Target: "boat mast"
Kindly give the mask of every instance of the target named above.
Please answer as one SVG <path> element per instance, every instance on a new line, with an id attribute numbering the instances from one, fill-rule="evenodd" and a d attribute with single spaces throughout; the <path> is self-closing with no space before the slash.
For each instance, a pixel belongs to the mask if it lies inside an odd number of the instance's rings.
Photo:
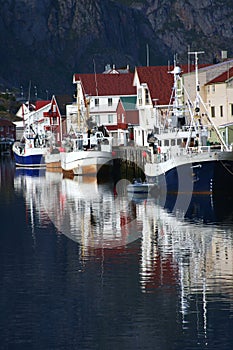
<path id="1" fill-rule="evenodd" d="M 77 102 L 77 128 L 78 126 L 77 131 L 79 132 L 81 128 L 79 127 L 81 126 L 80 123 L 81 125 L 80 118 L 80 87 L 81 89 L 80 85 L 80 81 L 77 81 L 77 98 L 76 96 Z"/>
<path id="2" fill-rule="evenodd" d="M 193 52 L 188 52 L 189 55 L 192 55 L 191 54 L 195 56 L 195 73 L 196 91 L 196 95 L 194 112 L 198 117 L 199 120 L 201 118 L 200 113 L 200 101 L 206 113 L 204 114 L 206 115 L 208 120 L 215 131 L 218 137 L 220 142 L 225 150 L 229 150 L 229 149 L 222 137 L 218 129 L 212 120 L 202 99 L 200 95 L 200 85 L 198 77 L 198 54 L 201 54 L 205 52 L 203 51 L 197 51 Z"/>

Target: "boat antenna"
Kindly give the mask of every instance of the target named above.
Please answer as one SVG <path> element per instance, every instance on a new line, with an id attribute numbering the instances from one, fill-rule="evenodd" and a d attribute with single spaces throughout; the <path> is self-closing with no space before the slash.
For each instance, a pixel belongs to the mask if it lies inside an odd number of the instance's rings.
<path id="1" fill-rule="evenodd" d="M 31 87 L 31 79 L 29 82 L 28 96 L 28 108 L 30 111 L 30 101 Z"/>
<path id="2" fill-rule="evenodd" d="M 95 78 L 96 91 L 96 95 L 98 96 L 98 92 L 97 81 L 96 69 L 95 64 L 95 60 L 93 59 L 94 74 Z"/>
<path id="3" fill-rule="evenodd" d="M 79 133 L 80 129 L 80 123 L 81 125 L 80 118 L 80 81 L 77 81 L 77 122 L 78 130 L 77 130 Z"/>
<path id="4" fill-rule="evenodd" d="M 199 95 L 200 90 L 200 86 L 199 83 L 200 85 L 198 78 L 198 54 L 201 54 L 205 52 L 203 51 L 198 51 L 200 52 L 194 51 L 196 52 L 188 52 L 189 55 L 195 55 L 195 73 L 196 89 L 196 112 L 199 112 L 200 107 L 199 105 L 199 101 L 200 93 Z"/>
<path id="5" fill-rule="evenodd" d="M 149 46 L 150 45 L 146 44 L 146 48 L 147 60 L 147 67 L 149 67 Z"/>

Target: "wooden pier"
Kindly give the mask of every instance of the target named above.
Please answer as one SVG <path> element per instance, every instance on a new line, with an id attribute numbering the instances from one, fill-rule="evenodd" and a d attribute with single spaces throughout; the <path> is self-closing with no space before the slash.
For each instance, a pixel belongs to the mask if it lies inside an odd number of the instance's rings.
<path id="1" fill-rule="evenodd" d="M 114 171 L 116 176 L 126 178 L 130 180 L 139 177 L 143 179 L 145 178 L 144 172 L 145 164 L 149 157 L 148 147 L 130 146 L 118 147 L 113 149 L 114 161 Z"/>

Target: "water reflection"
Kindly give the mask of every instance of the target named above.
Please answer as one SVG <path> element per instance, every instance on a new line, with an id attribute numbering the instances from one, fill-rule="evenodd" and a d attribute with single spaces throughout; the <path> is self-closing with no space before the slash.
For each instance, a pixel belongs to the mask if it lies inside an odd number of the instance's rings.
<path id="1" fill-rule="evenodd" d="M 139 238 L 142 230 L 142 224 L 136 203 L 132 201 L 128 201 L 127 197 L 123 197 L 114 195 L 113 183 L 97 184 L 97 179 L 94 177 L 77 177 L 73 180 L 64 178 L 61 173 L 29 173 L 24 169 L 24 176 L 21 171 L 16 173 L 15 182 L 15 189 L 24 193 L 27 202 L 31 207 L 33 201 L 35 210 L 45 212 L 60 233 L 65 235 L 71 239 L 82 245 L 83 253 L 88 254 L 88 251 L 92 249 L 121 247 Z"/>
<path id="2" fill-rule="evenodd" d="M 109 250 L 119 249 L 126 246 L 140 238 L 140 285 L 142 293 L 155 293 L 161 288 L 167 293 L 179 293 L 179 311 L 181 316 L 184 329 L 190 321 L 191 314 L 195 311 L 198 331 L 202 332 L 202 337 L 206 338 L 209 304 L 214 297 L 215 301 L 224 300 L 233 318 L 233 242 L 232 219 L 233 208 L 231 199 L 207 196 L 193 196 L 189 202 L 185 196 L 183 201 L 179 199 L 179 207 L 175 196 L 168 196 L 164 199 L 158 198 L 129 198 L 123 192 L 120 196 L 115 193 L 112 183 L 97 184 L 96 179 L 78 177 L 74 180 L 64 179 L 60 173 L 38 173 L 25 171 L 16 172 L 14 183 L 15 190 L 24 194 L 32 227 L 35 215 L 39 218 L 40 222 L 45 225 L 51 220 L 59 232 L 78 243 L 81 247 L 81 256 L 87 259 L 89 255 L 97 254 L 100 248 L 105 255 Z"/>

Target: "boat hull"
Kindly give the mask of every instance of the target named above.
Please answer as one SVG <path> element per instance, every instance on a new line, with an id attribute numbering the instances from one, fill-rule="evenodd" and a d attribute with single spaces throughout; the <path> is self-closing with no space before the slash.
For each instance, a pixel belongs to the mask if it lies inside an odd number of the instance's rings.
<path id="1" fill-rule="evenodd" d="M 62 171 L 61 162 L 61 158 L 60 153 L 54 153 L 56 154 L 50 153 L 46 153 L 45 155 L 45 159 L 46 169 L 48 169 L 50 171 Z"/>
<path id="2" fill-rule="evenodd" d="M 157 183 L 161 191 L 169 193 L 195 193 L 210 194 L 215 193 L 219 194 L 226 193 L 233 193 L 233 152 L 220 152 L 217 153 L 202 155 L 194 157 L 180 157 L 177 159 L 173 158 L 172 160 L 159 164 L 147 164 L 145 168 L 145 173 L 148 181 L 150 182 Z"/>
<path id="3" fill-rule="evenodd" d="M 30 148 L 26 149 L 22 152 L 18 146 L 13 145 L 13 153 L 15 161 L 16 166 L 25 167 L 44 167 L 45 165 L 45 159 L 44 157 L 45 153 L 45 149 L 41 148 Z"/>
<path id="4" fill-rule="evenodd" d="M 96 175 L 101 169 L 101 171 L 105 168 L 110 169 L 112 165 L 112 152 L 94 151 L 75 151 L 71 152 L 67 152 L 61 153 L 61 166 L 64 173 L 76 175 Z"/>

